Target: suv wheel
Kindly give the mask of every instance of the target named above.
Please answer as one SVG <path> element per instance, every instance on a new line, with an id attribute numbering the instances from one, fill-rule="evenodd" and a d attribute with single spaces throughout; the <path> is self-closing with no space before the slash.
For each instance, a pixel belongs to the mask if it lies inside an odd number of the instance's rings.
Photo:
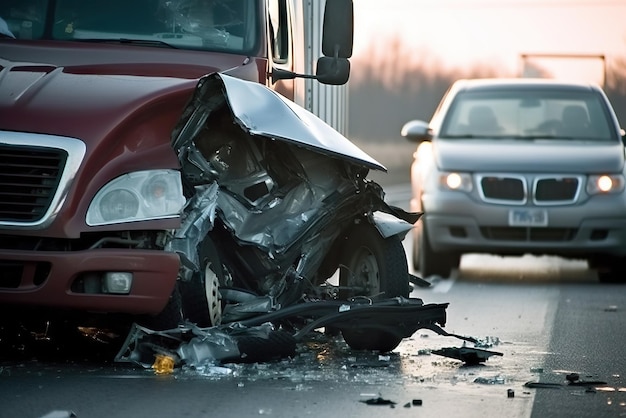
<path id="1" fill-rule="evenodd" d="M 429 244 L 428 233 L 426 225 L 422 220 L 415 230 L 417 232 L 416 247 L 414 250 L 415 257 L 419 266 L 419 270 L 423 278 L 434 275 L 438 275 L 446 278 L 450 276 L 452 269 L 459 267 L 461 255 L 457 253 L 447 252 L 435 252 Z"/>
<path id="2" fill-rule="evenodd" d="M 606 256 L 599 259 L 593 259 L 589 260 L 589 267 L 597 269 L 598 280 L 602 283 L 626 283 L 626 257 L 610 256 Z"/>

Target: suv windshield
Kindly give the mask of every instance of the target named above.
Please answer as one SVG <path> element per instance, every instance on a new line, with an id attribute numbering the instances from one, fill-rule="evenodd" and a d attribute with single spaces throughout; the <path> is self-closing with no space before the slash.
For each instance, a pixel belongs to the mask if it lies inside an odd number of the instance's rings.
<path id="1" fill-rule="evenodd" d="M 143 45 L 168 46 L 185 49 L 223 51 L 245 53 L 254 47 L 259 31 L 259 11 L 258 2 L 246 0 L 23 0 L 1 0 L 0 5 L 0 16 L 6 24 L 0 21 L 0 33 L 19 39 L 55 39 L 88 42 L 114 42 L 139 43 Z"/>
<path id="2" fill-rule="evenodd" d="M 485 92 L 460 92 L 456 98 L 443 122 L 441 136 L 455 138 L 486 138 L 544 139 L 581 139 L 599 141 L 614 141 L 610 121 L 600 96 L 594 93 L 579 91 L 533 90 L 511 89 Z"/>

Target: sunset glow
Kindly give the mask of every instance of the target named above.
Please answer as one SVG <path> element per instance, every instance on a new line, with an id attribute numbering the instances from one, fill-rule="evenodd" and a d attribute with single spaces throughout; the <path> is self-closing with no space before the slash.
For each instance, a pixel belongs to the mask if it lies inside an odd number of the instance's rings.
<path id="1" fill-rule="evenodd" d="M 538 54 L 582 54 L 595 57 L 604 56 L 608 60 L 626 56 L 626 26 L 622 25 L 626 14 L 626 0 L 390 0 L 383 2 L 379 0 L 355 0 L 355 57 L 375 50 L 382 55 L 392 39 L 398 40 L 413 53 L 406 57 L 407 63 L 426 60 L 434 60 L 447 67 L 461 67 L 471 65 L 486 64 L 499 69 L 505 75 L 519 75 L 522 70 L 520 56 L 527 53 Z M 537 64 L 562 77 L 579 78 L 603 84 L 603 65 L 601 60 L 591 58 L 579 60 L 543 60 Z"/>

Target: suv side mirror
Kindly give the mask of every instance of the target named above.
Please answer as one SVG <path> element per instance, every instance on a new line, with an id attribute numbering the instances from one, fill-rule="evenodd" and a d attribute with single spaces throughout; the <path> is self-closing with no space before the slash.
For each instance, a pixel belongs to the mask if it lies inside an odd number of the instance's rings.
<path id="1" fill-rule="evenodd" d="M 428 123 L 423 121 L 417 120 L 413 120 L 404 124 L 401 130 L 401 135 L 411 141 L 415 142 L 419 142 L 428 141 L 432 140 L 433 135 Z"/>

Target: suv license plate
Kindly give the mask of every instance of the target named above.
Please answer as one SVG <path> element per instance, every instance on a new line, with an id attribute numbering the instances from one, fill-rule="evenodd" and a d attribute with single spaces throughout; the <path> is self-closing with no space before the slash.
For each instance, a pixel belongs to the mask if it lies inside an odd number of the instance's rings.
<path id="1" fill-rule="evenodd" d="M 536 209 L 513 209 L 509 211 L 509 226 L 539 227 L 544 227 L 548 226 L 548 215 L 546 210 Z"/>

